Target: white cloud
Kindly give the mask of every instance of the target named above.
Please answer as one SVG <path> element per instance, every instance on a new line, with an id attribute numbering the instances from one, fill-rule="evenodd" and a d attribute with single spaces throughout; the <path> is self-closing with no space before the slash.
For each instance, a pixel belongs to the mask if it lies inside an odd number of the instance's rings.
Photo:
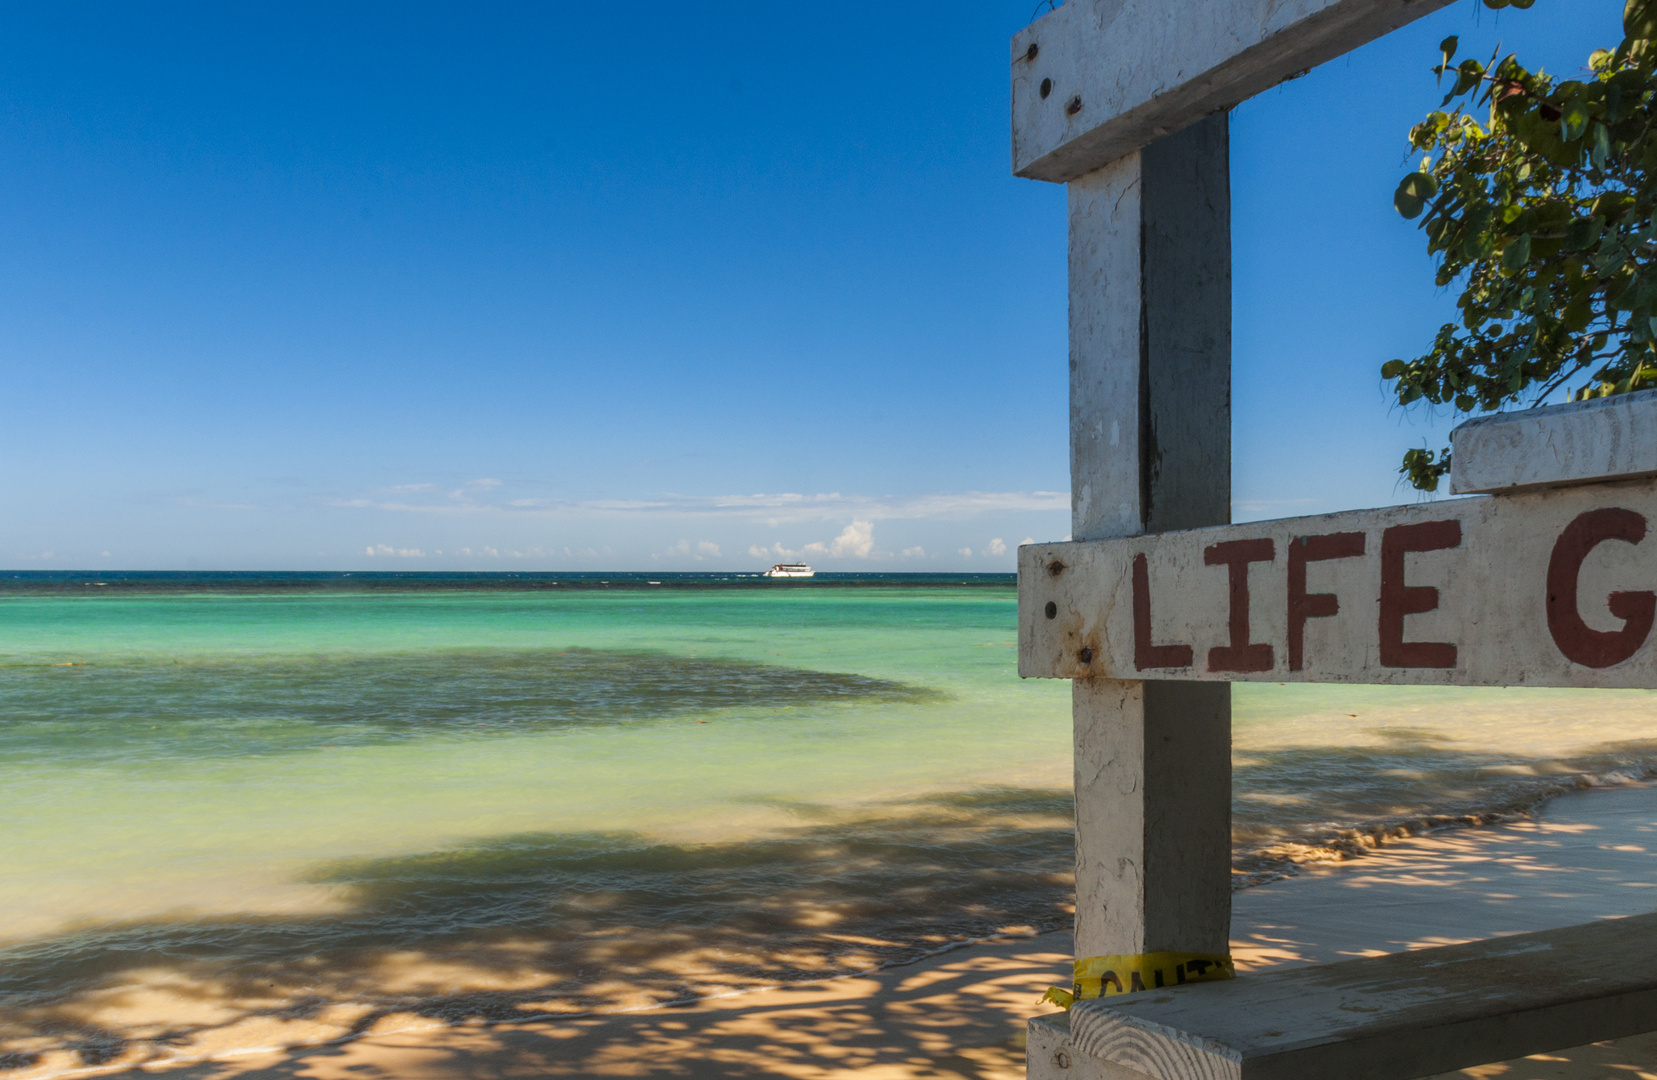
<path id="1" fill-rule="evenodd" d="M 1033 544 L 1037 542 L 1031 537 L 1027 537 L 1021 541 L 1019 546 L 1023 546 Z"/>
<path id="2" fill-rule="evenodd" d="M 1232 509 L 1234 514 L 1242 516 L 1263 516 L 1269 514 L 1281 516 L 1288 510 L 1302 510 L 1323 504 L 1325 500 L 1301 497 L 1301 498 L 1269 499 L 1241 499 L 1232 501 Z"/>
<path id="3" fill-rule="evenodd" d="M 925 552 L 922 546 L 914 546 L 903 550 L 899 553 L 903 557 L 908 557 L 921 558 L 925 557 Z"/>
<path id="4" fill-rule="evenodd" d="M 721 550 L 719 545 L 710 541 L 700 541 L 693 548 L 689 541 L 683 539 L 668 548 L 666 554 L 670 556 L 690 557 L 700 562 L 706 558 L 721 558 Z"/>
<path id="5" fill-rule="evenodd" d="M 866 496 L 835 493 L 804 494 L 796 493 L 698 496 L 664 495 L 656 498 L 576 500 L 534 497 L 489 501 L 487 495 L 502 481 L 476 479 L 448 493 L 448 498 L 429 501 L 364 497 L 330 500 L 329 505 L 345 508 L 366 508 L 397 512 L 446 515 L 467 514 L 612 517 L 656 514 L 744 518 L 764 521 L 774 527 L 786 523 L 850 518 L 870 523 L 883 520 L 954 519 L 1001 512 L 1068 511 L 1070 495 L 1060 492 L 949 492 L 910 496 Z M 391 489 L 400 494 L 418 494 L 425 485 L 407 485 L 406 489 Z"/>
<path id="6" fill-rule="evenodd" d="M 110 557 L 112 552 L 105 550 L 100 553 L 104 557 Z"/>
<path id="7" fill-rule="evenodd" d="M 1004 556 L 1007 552 L 1007 547 L 1002 538 L 993 538 L 985 550 L 988 555 L 995 556 Z"/>
<path id="8" fill-rule="evenodd" d="M 384 508 L 394 508 L 419 509 L 431 511 L 445 508 L 452 512 L 473 512 L 496 509 L 490 504 L 477 502 L 474 496 L 484 495 L 503 484 L 499 479 L 483 478 L 464 482 L 461 486 L 447 493 L 448 503 L 445 507 L 441 504 L 371 504 Z M 404 493 L 412 493 L 434 489 L 436 485 L 408 485 L 403 488 L 392 490 Z"/>
<path id="9" fill-rule="evenodd" d="M 181 497 L 174 500 L 178 505 L 210 509 L 231 510 L 251 510 L 260 508 L 256 504 L 227 502 L 208 499 L 201 499 L 190 497 Z"/>
<path id="10" fill-rule="evenodd" d="M 971 557 L 973 553 L 972 549 L 969 547 L 963 547 L 958 550 L 958 554 L 964 557 Z"/>
<path id="11" fill-rule="evenodd" d="M 873 551 L 872 522 L 864 520 L 856 520 L 846 526 L 835 540 L 827 544 L 815 542 L 806 545 L 804 551 L 816 554 L 823 554 L 839 558 L 868 558 Z"/>
<path id="12" fill-rule="evenodd" d="M 421 549 L 415 548 L 395 548 L 388 545 L 382 544 L 378 545 L 369 545 L 366 549 L 366 554 L 370 556 L 401 557 L 424 557 L 425 553 Z"/>

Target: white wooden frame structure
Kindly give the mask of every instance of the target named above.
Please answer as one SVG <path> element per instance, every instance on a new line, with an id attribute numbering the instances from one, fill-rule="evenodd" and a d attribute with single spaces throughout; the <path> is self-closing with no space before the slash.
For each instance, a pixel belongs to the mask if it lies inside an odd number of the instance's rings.
<path id="1" fill-rule="evenodd" d="M 1073 679 L 1077 851 L 1075 945 L 1078 957 L 1228 953 L 1230 921 L 1230 687 L 1235 679 L 1657 687 L 1657 543 L 1640 545 L 1657 505 L 1657 394 L 1465 425 L 1455 434 L 1456 492 L 1503 492 L 1499 497 L 1230 527 L 1230 216 L 1228 108 L 1447 4 L 1451 0 L 1070 0 L 1012 38 L 1012 158 L 1016 175 L 1068 185 L 1072 542 L 1020 549 L 1020 674 Z M 1657 964 L 1622 982 L 1584 979 L 1506 997 L 1469 990 L 1503 975 L 1507 944 L 1434 951 L 1464 972 L 1463 997 L 1421 980 L 1419 953 L 1081 1002 L 1070 1012 L 1031 1021 L 1027 1074 L 1043 1078 L 1341 1077 L 1398 1080 L 1657 1028 Z M 1576 927 L 1577 938 L 1530 934 L 1522 949 L 1642 950 L 1657 926 L 1626 919 L 1618 931 Z M 1379 1011 L 1366 1028 L 1328 1002 L 1356 996 Z M 1420 1023 L 1425 1002 L 1444 1023 Z"/>

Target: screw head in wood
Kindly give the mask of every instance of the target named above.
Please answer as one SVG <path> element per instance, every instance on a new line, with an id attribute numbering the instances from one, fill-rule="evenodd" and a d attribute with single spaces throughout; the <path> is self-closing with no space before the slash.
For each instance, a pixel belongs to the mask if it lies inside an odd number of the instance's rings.
<path id="1" fill-rule="evenodd" d="M 1066 114 L 1073 116 L 1081 111 L 1082 107 L 1082 102 L 1081 97 L 1077 96 L 1072 98 L 1066 106 Z"/>
<path id="2" fill-rule="evenodd" d="M 1093 657 L 1093 651 L 1090 647 L 1085 647 L 1080 650 L 1078 655 L 1082 664 L 1090 664 Z"/>

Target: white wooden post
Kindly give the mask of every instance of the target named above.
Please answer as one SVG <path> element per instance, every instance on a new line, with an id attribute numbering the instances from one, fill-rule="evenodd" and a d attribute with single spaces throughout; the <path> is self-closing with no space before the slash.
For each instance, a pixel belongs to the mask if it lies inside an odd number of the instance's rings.
<path id="1" fill-rule="evenodd" d="M 1446 4 L 1450 0 L 1070 0 L 1012 39 L 1013 170 L 1017 175 L 1069 184 L 1071 438 L 1074 539 L 1086 543 L 1230 522 L 1230 242 L 1228 108 L 1253 94 Z M 1228 952 L 1230 823 L 1230 700 L 1228 683 L 1098 677 L 1090 662 L 1104 644 L 1082 636 L 1072 643 L 1061 677 L 1072 677 L 1077 825 L 1077 956 Z M 1098 1060 L 1072 1062 L 1056 1028 L 1031 1025 L 1031 1076 L 1104 1076 L 1121 1068 Z M 1062 558 L 1035 559 L 1021 552 L 1021 656 L 1031 619 L 1031 573 L 1044 574 L 1070 588 Z"/>
<path id="2" fill-rule="evenodd" d="M 1228 118 L 1222 113 L 1069 183 L 1073 534 L 1077 540 L 1096 540 L 1229 522 L 1230 489 L 1230 288 Z M 1077 956 L 1162 952 L 1226 953 L 1230 919 L 1230 696 L 1226 685 L 1079 678 L 1073 685 L 1077 851 Z"/>

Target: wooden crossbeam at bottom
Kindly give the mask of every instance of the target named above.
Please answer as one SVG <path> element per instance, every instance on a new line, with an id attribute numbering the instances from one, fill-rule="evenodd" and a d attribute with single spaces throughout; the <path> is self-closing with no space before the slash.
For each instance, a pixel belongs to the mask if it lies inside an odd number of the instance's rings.
<path id="1" fill-rule="evenodd" d="M 1231 982 L 1199 984 L 1077 1003 L 1072 1012 L 1030 1021 L 1028 1077 L 1115 1080 L 1138 1073 L 1164 1080 L 1278 1080 L 1336 1077 L 1346 1080 L 1404 1080 L 1657 1030 L 1657 913 L 1464 944 L 1239 977 Z"/>

